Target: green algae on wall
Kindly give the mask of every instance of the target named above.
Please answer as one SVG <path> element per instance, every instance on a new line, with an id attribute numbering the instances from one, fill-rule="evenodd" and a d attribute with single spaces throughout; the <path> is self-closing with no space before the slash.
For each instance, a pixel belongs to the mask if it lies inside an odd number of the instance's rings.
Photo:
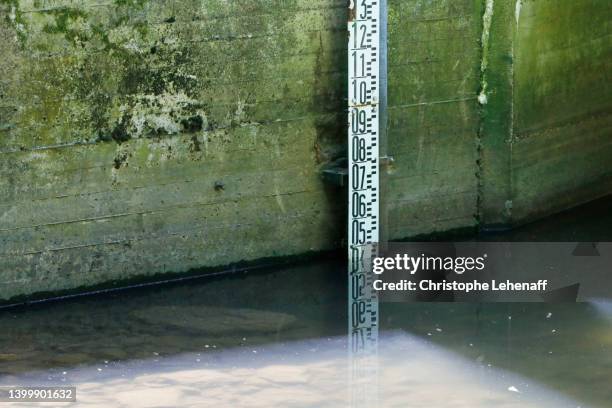
<path id="1" fill-rule="evenodd" d="M 516 34 L 515 38 L 512 184 L 513 188 L 513 219 L 517 222 L 528 220 L 585 202 L 612 192 L 612 82 L 609 77 L 612 70 L 612 2 L 605 0 L 521 0 L 516 10 Z"/>
<path id="2" fill-rule="evenodd" d="M 513 90 L 514 16 L 515 6 L 512 1 L 486 0 L 482 16 L 481 57 L 479 96 L 480 125 L 478 131 L 478 171 L 477 175 L 479 188 L 478 201 L 478 219 L 481 228 L 493 229 L 510 225 L 512 205 L 511 194 L 511 179 Z"/>
<path id="3" fill-rule="evenodd" d="M 477 136 L 479 118 L 477 100 L 480 62 L 481 2 L 473 0 L 432 1 L 420 0 L 389 0 L 388 74 L 389 78 L 388 150 L 395 159 L 394 168 L 389 175 L 387 208 L 389 212 L 389 235 L 393 240 L 455 229 L 474 228 L 477 224 Z"/>
<path id="4" fill-rule="evenodd" d="M 609 78 L 612 61 L 612 3 L 604 0 L 518 0 L 514 1 L 486 0 L 492 7 L 491 32 L 487 36 L 489 43 L 483 45 L 487 65 L 483 72 L 483 87 L 486 91 L 481 101 L 482 120 L 479 135 L 479 215 L 481 227 L 506 227 L 522 223 L 569 208 L 612 192 L 612 83 Z"/>
<path id="5" fill-rule="evenodd" d="M 343 21 L 344 10 L 331 10 L 330 17 L 323 14 L 324 8 L 305 9 L 294 16 L 299 22 L 282 13 L 292 6 L 286 1 L 281 9 L 276 2 L 261 2 L 262 13 L 250 14 L 238 8 L 235 15 L 223 16 L 226 6 L 218 5 L 216 16 L 198 2 L 146 3 L 119 2 L 114 5 L 90 6 L 85 1 L 81 9 L 61 7 L 54 2 L 55 7 L 26 12 L 27 53 L 37 60 L 23 75 L 34 79 L 20 88 L 20 95 L 24 101 L 32 95 L 45 100 L 43 105 L 31 106 L 21 114 L 20 132 L 13 132 L 2 144 L 7 147 L 27 147 L 71 142 L 75 139 L 124 141 L 130 138 L 151 137 L 176 134 L 187 125 L 201 122 L 206 129 L 227 128 L 247 122 L 271 121 L 288 114 L 296 116 L 307 114 L 310 107 L 326 106 L 295 103 L 302 98 L 326 99 L 326 95 L 310 95 L 319 89 L 311 86 L 315 80 L 319 82 L 334 80 L 345 73 L 331 67 L 316 78 L 312 76 L 314 51 L 334 41 L 329 29 Z M 300 54 L 290 55 L 294 45 L 309 55 L 306 63 Z M 64 126 L 74 125 L 70 135 L 55 123 L 61 119 Z M 299 76 L 310 79 L 303 81 L 286 81 Z M 309 26 L 310 30 L 299 31 L 301 26 Z M 289 105 L 278 103 L 286 99 Z M 20 134 L 29 132 L 30 138 Z M 269 25 L 274 32 L 267 33 Z"/>
<path id="6" fill-rule="evenodd" d="M 86 0 L 12 1 L 0 3 L 0 52 L 8 57 L 0 61 L 0 287 L 0 299 L 46 291 L 57 291 L 144 276 L 331 249 L 341 245 L 344 203 L 320 181 L 319 168 L 343 154 L 344 87 L 337 86 L 345 81 L 344 35 L 346 14 L 345 1 L 298 1 L 256 0 L 247 2 L 205 1 L 120 1 L 100 3 Z"/>
<path id="7" fill-rule="evenodd" d="M 323 184 L 319 170 L 346 154 L 346 0 L 118 0 L 99 3 L 92 0 L 0 0 L 0 169 L 0 301 L 22 295 L 65 290 L 164 274 L 338 248 L 345 235 L 346 198 L 341 190 Z M 392 240 L 451 230 L 506 226 L 551 213 L 612 192 L 611 71 L 611 4 L 604 0 L 389 0 L 389 62 L 388 151 L 396 160 L 385 176 L 388 193 L 384 204 Z"/>

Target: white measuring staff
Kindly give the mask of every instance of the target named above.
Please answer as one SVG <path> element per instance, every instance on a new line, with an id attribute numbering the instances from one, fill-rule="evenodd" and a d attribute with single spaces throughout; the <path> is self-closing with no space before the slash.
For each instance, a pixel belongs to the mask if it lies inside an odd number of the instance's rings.
<path id="1" fill-rule="evenodd" d="M 358 0 L 350 4 L 348 63 L 349 130 L 348 135 L 349 169 L 349 209 L 348 229 L 349 265 L 349 329 L 351 333 L 351 352 L 359 352 L 367 350 L 377 339 L 375 333 L 378 326 L 378 305 L 371 284 L 367 266 L 370 259 L 375 253 L 379 238 L 379 85 L 380 4 L 379 0 Z"/>
<path id="2" fill-rule="evenodd" d="M 376 391 L 370 389 L 377 372 L 375 359 L 377 354 L 379 313 L 377 295 L 372 286 L 371 259 L 376 256 L 380 235 L 380 184 L 379 179 L 380 155 L 381 63 L 386 64 L 386 49 L 381 54 L 381 36 L 382 46 L 386 47 L 386 26 L 381 34 L 381 20 L 386 25 L 386 0 L 351 0 L 349 7 L 348 80 L 348 118 L 349 122 L 348 141 L 349 204 L 348 209 L 349 291 L 349 348 L 351 376 L 351 398 L 353 406 L 367 406 L 372 398 L 376 399 Z M 386 103 L 386 92 L 382 91 L 383 103 Z M 386 65 L 383 65 L 384 76 L 386 88 Z"/>

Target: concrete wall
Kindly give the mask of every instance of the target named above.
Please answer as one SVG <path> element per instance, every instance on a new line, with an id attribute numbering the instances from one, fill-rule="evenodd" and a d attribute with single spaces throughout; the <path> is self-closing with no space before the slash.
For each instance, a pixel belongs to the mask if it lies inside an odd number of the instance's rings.
<path id="1" fill-rule="evenodd" d="M 389 177 L 386 201 L 388 207 L 389 237 L 396 239 L 442 231 L 475 227 L 477 223 L 477 205 L 478 183 L 475 175 L 478 170 L 477 136 L 479 123 L 479 109 L 476 100 L 480 79 L 480 34 L 482 26 L 482 2 L 471 0 L 430 1 L 426 0 L 389 0 L 389 41 L 388 46 L 389 66 L 388 71 L 389 108 L 388 151 L 396 160 Z"/>
<path id="2" fill-rule="evenodd" d="M 513 1 L 485 0 L 490 6 L 490 34 L 483 37 L 482 94 L 486 103 L 481 107 L 482 119 L 480 137 L 480 177 L 479 210 L 481 226 L 490 227 L 517 225 L 591 200 L 612 193 L 612 55 L 612 3 L 606 0 L 521 0 Z"/>
<path id="3" fill-rule="evenodd" d="M 75 288 L 160 274 L 337 248 L 345 236 L 345 192 L 321 182 L 319 169 L 346 153 L 346 0 L 0 0 L 0 295 L 0 299 Z M 389 98 L 388 151 L 397 159 L 388 176 L 386 198 L 391 239 L 487 225 L 510 225 L 611 192 L 610 69 L 610 6 L 603 0 L 557 1 L 537 0 L 389 0 Z"/>
<path id="4" fill-rule="evenodd" d="M 195 267 L 225 265 L 234 262 L 336 248 L 344 236 L 344 194 L 324 187 L 319 176 L 319 167 L 342 153 L 344 141 L 346 3 L 342 0 L 178 1 L 0 0 L 0 299 L 43 291 L 53 291 L 166 272 L 183 272 Z"/>
<path id="5" fill-rule="evenodd" d="M 512 216 L 515 222 L 528 220 L 585 202 L 612 192 L 612 3 L 608 0 L 521 0 L 515 10 L 514 64 L 514 102 L 512 148 Z"/>

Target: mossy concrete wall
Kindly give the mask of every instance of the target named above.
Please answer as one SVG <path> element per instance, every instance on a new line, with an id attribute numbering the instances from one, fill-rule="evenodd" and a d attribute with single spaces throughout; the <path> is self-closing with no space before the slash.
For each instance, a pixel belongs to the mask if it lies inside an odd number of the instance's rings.
<path id="1" fill-rule="evenodd" d="M 344 196 L 320 181 L 319 168 L 343 153 L 345 136 L 346 5 L 344 0 L 165 1 L 129 0 L 102 1 L 80 0 L 0 0 L 0 299 L 44 291 L 56 291 L 145 275 L 186 271 L 191 268 L 223 265 L 269 257 L 293 255 L 339 247 L 344 236 Z"/>
<path id="2" fill-rule="evenodd" d="M 390 171 L 385 200 L 388 212 L 388 235 L 392 240 L 453 229 L 472 228 L 477 225 L 478 182 L 476 176 L 478 169 L 477 137 L 480 117 L 477 96 L 480 80 L 481 33 L 483 2 L 479 0 L 450 0 L 440 1 L 418 0 L 389 0 L 388 25 L 389 36 L 388 43 L 388 150 L 396 162 Z"/>
<path id="3" fill-rule="evenodd" d="M 515 8 L 513 117 L 511 153 L 512 169 L 512 217 L 515 223 L 531 219 L 560 210 L 612 193 L 612 2 L 604 0 L 520 0 Z"/>
<path id="4" fill-rule="evenodd" d="M 513 1 L 485 0 L 490 6 L 490 33 L 483 37 L 483 60 L 481 92 L 483 102 L 479 161 L 480 167 L 479 220 L 483 227 L 514 226 L 612 193 L 612 41 L 612 3 L 606 0 L 519 0 Z"/>
<path id="5" fill-rule="evenodd" d="M 318 172 L 346 152 L 346 0 L 0 0 L 0 299 L 81 287 L 145 276 L 337 248 L 345 237 L 345 191 L 323 184 Z M 435 232 L 497 224 L 507 225 L 558 210 L 612 191 L 609 174 L 612 169 L 610 118 L 610 7 L 606 1 L 486 0 L 389 0 L 389 96 L 388 151 L 396 159 L 388 175 L 386 198 L 390 238 L 403 238 Z"/>

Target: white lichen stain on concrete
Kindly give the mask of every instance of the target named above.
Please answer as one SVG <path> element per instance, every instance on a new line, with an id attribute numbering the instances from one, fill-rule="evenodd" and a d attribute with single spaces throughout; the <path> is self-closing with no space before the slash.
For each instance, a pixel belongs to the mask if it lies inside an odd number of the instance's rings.
<path id="1" fill-rule="evenodd" d="M 485 11 L 483 15 L 483 27 L 481 41 L 482 52 L 481 69 L 482 76 L 481 79 L 481 91 L 478 97 L 478 102 L 482 105 L 486 104 L 488 100 L 486 94 L 488 86 L 485 73 L 488 65 L 488 56 L 489 46 L 490 30 L 492 22 L 494 7 L 494 0 L 487 0 L 486 2 Z"/>
<path id="2" fill-rule="evenodd" d="M 48 154 L 45 152 L 32 151 L 23 157 L 23 161 L 26 162 L 36 162 L 37 165 L 45 165 L 48 158 Z M 52 162 L 52 159 L 48 161 Z"/>
<path id="3" fill-rule="evenodd" d="M 494 0 L 487 0 L 486 3 L 485 11 L 483 15 L 483 28 L 481 40 L 482 51 L 483 53 L 481 64 L 481 70 L 483 73 L 486 69 L 488 64 L 488 54 L 490 31 L 492 22 L 494 7 Z"/>
<path id="4" fill-rule="evenodd" d="M 195 112 L 185 110 L 190 106 L 198 104 L 198 101 L 191 98 L 181 92 L 177 93 L 165 93 L 158 95 L 141 95 L 137 97 L 136 103 L 132 104 L 124 104 L 119 109 L 121 116 L 126 114 L 130 117 L 129 124 L 130 135 L 135 138 L 146 136 L 151 132 L 160 132 L 171 135 L 179 133 L 182 129 L 181 120 L 185 119 L 190 116 L 199 115 L 202 119 L 204 128 L 206 128 L 206 116 L 204 112 L 199 110 Z"/>
<path id="5" fill-rule="evenodd" d="M 484 86 L 483 89 L 479 95 L 478 96 L 478 102 L 482 105 L 484 105 L 488 103 L 487 95 L 486 97 Z"/>
<path id="6" fill-rule="evenodd" d="M 138 43 L 132 38 L 127 42 L 122 45 L 122 47 L 128 51 L 135 52 L 133 53 L 141 54 L 145 53 L 145 50 L 139 47 Z"/>
<path id="7" fill-rule="evenodd" d="M 149 48 L 144 46 L 145 42 L 141 40 L 140 43 L 143 45 L 139 47 L 138 34 L 135 35 L 135 32 L 133 28 L 129 26 L 122 26 L 111 29 L 107 32 L 108 39 L 111 43 L 119 45 L 123 48 L 129 51 L 138 53 L 142 53 Z"/>
<path id="8" fill-rule="evenodd" d="M 239 97 L 236 103 L 236 107 L 233 113 L 232 114 L 232 118 L 229 119 L 230 123 L 232 121 L 236 123 L 243 123 L 246 117 L 246 110 L 248 97 L 243 100 Z"/>
<path id="9" fill-rule="evenodd" d="M 11 8 L 9 14 L 9 19 L 12 25 L 13 25 L 17 32 L 21 33 L 25 33 L 25 28 L 24 24 L 18 22 L 17 19 L 17 10 L 15 6 L 11 6 Z"/>

